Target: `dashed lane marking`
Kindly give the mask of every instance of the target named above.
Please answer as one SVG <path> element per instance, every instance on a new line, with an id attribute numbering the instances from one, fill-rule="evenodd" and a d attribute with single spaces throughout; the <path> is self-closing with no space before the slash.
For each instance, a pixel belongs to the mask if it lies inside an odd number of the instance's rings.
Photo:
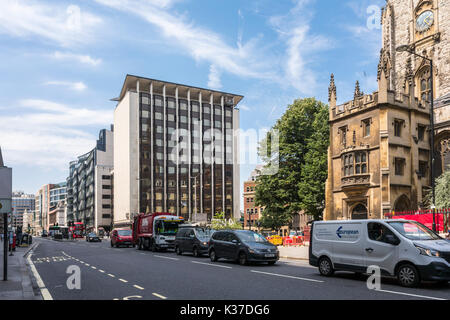
<path id="1" fill-rule="evenodd" d="M 119 281 L 126 283 L 129 281 L 123 279 L 119 279 Z"/>
<path id="2" fill-rule="evenodd" d="M 153 295 L 159 298 L 163 299 L 167 299 L 168 298 L 157 293 L 152 293 Z"/>
<path id="3" fill-rule="evenodd" d="M 140 286 L 136 285 L 132 285 L 136 288 L 142 290 L 144 290 L 144 288 Z"/>
<path id="4" fill-rule="evenodd" d="M 287 278 L 300 280 L 307 281 L 322 283 L 324 282 L 324 281 L 312 279 L 306 278 L 297 277 L 293 276 L 278 274 L 265 272 L 253 270 L 251 270 L 251 272 L 256 273 L 268 275 L 274 276 Z"/>
<path id="5" fill-rule="evenodd" d="M 394 294 L 410 296 L 420 298 L 422 298 L 434 300 L 445 300 L 447 299 L 434 297 L 420 295 L 412 294 L 401 292 L 391 291 L 387 290 L 383 290 L 379 289 L 381 290 L 377 290 L 375 291 L 390 293 Z"/>
<path id="6" fill-rule="evenodd" d="M 221 265 L 217 264 L 204 263 L 196 261 L 191 261 L 191 263 L 206 265 L 210 266 L 219 267 L 223 268 L 232 269 L 232 267 L 226 266 Z"/>
<path id="7" fill-rule="evenodd" d="M 154 257 L 162 258 L 172 260 L 180 260 L 177 258 L 166 257 L 164 256 L 154 255 Z"/>

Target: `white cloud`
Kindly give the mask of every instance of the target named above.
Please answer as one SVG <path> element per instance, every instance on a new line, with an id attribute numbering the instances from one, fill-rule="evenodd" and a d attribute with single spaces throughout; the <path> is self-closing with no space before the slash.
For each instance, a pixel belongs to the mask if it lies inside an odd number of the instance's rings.
<path id="1" fill-rule="evenodd" d="M 80 9 L 80 7 L 73 5 L 67 6 L 51 4 L 47 4 L 32 0 L 28 1 L 22 0 L 0 0 L 0 33 L 5 33 L 15 37 L 30 38 L 38 36 L 57 43 L 63 46 L 70 46 L 77 45 L 92 41 L 94 37 L 93 29 L 99 25 L 102 21 L 99 17 Z"/>
<path id="2" fill-rule="evenodd" d="M 326 50 L 334 46 L 332 41 L 322 36 L 318 35 L 310 34 L 310 22 L 313 16 L 312 11 L 306 7 L 312 2 L 309 0 L 296 0 L 294 6 L 287 14 L 269 17 L 269 22 L 278 33 L 280 38 L 285 42 L 286 48 L 286 55 L 284 64 L 284 68 L 288 84 L 299 90 L 303 94 L 313 94 L 317 86 L 316 80 L 317 76 L 310 64 L 314 60 L 313 58 L 318 51 Z"/>
<path id="3" fill-rule="evenodd" d="M 220 71 L 215 65 L 211 65 L 210 67 L 210 71 L 208 79 L 209 79 L 208 84 L 208 86 L 209 88 L 217 90 L 222 88 L 222 86 L 220 76 Z"/>
<path id="4" fill-rule="evenodd" d="M 90 65 L 95 67 L 102 63 L 102 59 L 95 59 L 88 55 L 84 55 L 76 54 L 68 52 L 62 52 L 56 51 L 50 56 L 53 58 L 60 60 L 74 60 L 80 62 L 80 63 Z"/>
<path id="5" fill-rule="evenodd" d="M 237 47 L 230 46 L 216 33 L 204 28 L 195 25 L 192 21 L 188 21 L 186 16 L 177 15 L 172 6 L 177 1 L 133 0 L 96 0 L 98 3 L 121 11 L 130 13 L 139 17 L 158 29 L 160 34 L 166 39 L 170 39 L 170 44 L 181 47 L 183 52 L 185 52 L 197 61 L 205 61 L 219 69 L 239 76 L 256 78 L 261 79 L 272 79 L 278 75 L 267 62 L 267 58 L 262 47 L 256 47 L 260 39 L 255 38 Z"/>
<path id="6" fill-rule="evenodd" d="M 88 88 L 87 87 L 83 82 L 77 82 L 59 81 L 49 81 L 44 84 L 46 85 L 50 85 L 63 86 L 67 87 L 72 90 L 79 91 L 83 91 Z"/>
<path id="7" fill-rule="evenodd" d="M 23 165 L 29 165 L 63 170 L 68 167 L 68 163 L 73 160 L 79 155 L 88 151 L 94 147 L 98 134 L 91 134 L 88 130 L 99 130 L 106 127 L 113 121 L 113 114 L 111 110 L 79 108 L 49 101 L 28 99 L 19 101 L 15 109 L 8 108 L 17 112 L 13 115 L 7 114 L 1 114 L 3 124 L 0 128 L 0 144 L 2 148 L 8 151 L 9 162 L 12 167 Z"/>
<path id="8" fill-rule="evenodd" d="M 251 108 L 244 104 L 240 104 L 239 106 L 239 110 L 240 109 L 244 111 L 250 111 L 251 109 Z"/>

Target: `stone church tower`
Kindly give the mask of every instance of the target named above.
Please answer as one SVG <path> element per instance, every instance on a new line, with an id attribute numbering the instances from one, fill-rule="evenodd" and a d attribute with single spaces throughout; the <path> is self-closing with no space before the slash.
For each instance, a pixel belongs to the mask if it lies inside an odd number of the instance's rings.
<path id="1" fill-rule="evenodd" d="M 390 213 L 416 210 L 424 207 L 424 197 L 431 184 L 431 125 L 431 85 L 434 81 L 435 157 L 435 172 L 437 177 L 450 163 L 450 0 L 387 0 L 382 12 L 382 46 L 378 68 L 378 91 L 365 95 L 356 81 L 354 99 L 340 105 L 336 104 L 337 90 L 333 74 L 329 85 L 330 128 L 330 146 L 328 154 L 328 178 L 326 184 L 326 201 L 325 220 L 383 218 Z M 428 60 L 416 56 L 408 51 L 414 52 L 433 61 L 433 74 Z M 401 46 L 408 46 L 409 51 L 396 50 Z"/>
<path id="2" fill-rule="evenodd" d="M 436 175 L 439 176 L 446 167 L 450 165 L 450 1 L 446 0 L 387 0 L 382 13 L 382 35 L 383 47 L 381 53 L 381 57 L 387 60 L 390 66 L 390 89 L 398 93 L 404 91 L 408 81 L 414 81 L 415 89 L 414 95 L 421 100 L 429 100 L 430 94 L 430 67 L 427 61 L 407 52 L 396 52 L 396 48 L 402 45 L 407 45 L 418 54 L 425 56 L 433 60 L 433 71 L 435 110 L 435 150 L 437 150 Z"/>

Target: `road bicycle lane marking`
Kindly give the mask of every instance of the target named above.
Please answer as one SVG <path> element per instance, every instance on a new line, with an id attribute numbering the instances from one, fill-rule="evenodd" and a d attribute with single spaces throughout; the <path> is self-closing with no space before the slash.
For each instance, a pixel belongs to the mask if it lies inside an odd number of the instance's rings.
<path id="1" fill-rule="evenodd" d="M 27 260 L 29 264 L 34 277 L 35 277 L 37 284 L 38 285 L 41 292 L 41 294 L 44 300 L 53 300 L 53 298 L 49 291 L 46 287 L 36 268 L 33 263 L 31 259 L 32 254 L 33 255 L 32 251 L 27 258 Z"/>

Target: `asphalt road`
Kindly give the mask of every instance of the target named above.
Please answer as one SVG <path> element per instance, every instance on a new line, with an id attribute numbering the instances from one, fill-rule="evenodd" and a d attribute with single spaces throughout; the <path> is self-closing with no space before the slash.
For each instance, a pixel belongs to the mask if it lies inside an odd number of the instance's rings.
<path id="1" fill-rule="evenodd" d="M 212 264 L 208 257 L 196 258 L 188 254 L 178 256 L 172 252 L 155 253 L 148 251 L 140 251 L 134 248 L 111 248 L 108 240 L 98 243 L 88 243 L 83 240 L 72 242 L 59 242 L 43 238 L 33 238 L 39 244 L 32 254 L 30 259 L 35 267 L 35 276 L 38 280 L 45 299 L 108 300 L 120 299 L 173 300 L 304 300 L 312 299 L 327 300 L 419 300 L 450 299 L 450 285 L 440 285 L 432 283 L 426 283 L 417 288 L 410 289 L 398 286 L 394 279 L 383 279 L 380 291 L 369 290 L 366 284 L 367 276 L 357 276 L 352 273 L 341 272 L 330 278 L 320 276 L 317 269 L 309 266 L 307 262 L 280 260 L 275 266 L 261 265 L 241 266 L 235 262 L 221 261 Z M 80 289 L 69 289 L 67 285 L 68 278 L 73 274 L 66 271 L 72 266 L 78 266 L 80 271 Z"/>

